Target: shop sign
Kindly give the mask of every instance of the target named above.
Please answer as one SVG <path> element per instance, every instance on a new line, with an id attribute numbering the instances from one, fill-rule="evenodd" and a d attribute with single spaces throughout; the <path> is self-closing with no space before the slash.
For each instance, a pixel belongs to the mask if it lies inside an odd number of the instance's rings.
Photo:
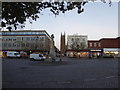
<path id="1" fill-rule="evenodd" d="M 89 50 L 92 51 L 103 51 L 101 50 Z"/>
<path id="2" fill-rule="evenodd" d="M 116 52 L 120 51 L 120 48 L 105 48 L 102 50 L 107 51 L 111 51 Z"/>
<path id="3" fill-rule="evenodd" d="M 6 51 L 1 51 L 4 52 L 8 52 Z"/>

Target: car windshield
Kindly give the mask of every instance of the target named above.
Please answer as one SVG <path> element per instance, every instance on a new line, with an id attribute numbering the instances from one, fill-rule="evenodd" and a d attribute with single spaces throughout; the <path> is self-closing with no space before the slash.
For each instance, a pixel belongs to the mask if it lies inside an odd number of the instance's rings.
<path id="1" fill-rule="evenodd" d="M 43 57 L 40 53 L 39 56 L 39 57 Z"/>
<path id="2" fill-rule="evenodd" d="M 18 55 L 20 53 L 14 53 L 14 55 Z"/>

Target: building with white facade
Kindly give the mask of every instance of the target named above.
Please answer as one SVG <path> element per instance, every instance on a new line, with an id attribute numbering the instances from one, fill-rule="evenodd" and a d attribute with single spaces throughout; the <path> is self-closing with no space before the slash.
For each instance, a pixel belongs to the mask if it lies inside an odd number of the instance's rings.
<path id="1" fill-rule="evenodd" d="M 2 53 L 6 53 L 8 51 L 18 51 L 33 52 L 37 52 L 35 51 L 42 52 L 49 52 L 50 48 L 50 44 L 51 38 L 48 33 L 44 30 L 23 30 L 21 31 L 1 31 L 0 34 L 0 42 L 2 42 L 2 44 L 0 44 L 2 48 L 1 48 L 2 50 L 1 51 Z"/>
<path id="2" fill-rule="evenodd" d="M 67 38 L 67 53 L 66 51 L 67 56 L 75 55 L 73 56 L 75 56 L 79 54 L 80 56 L 80 54 L 83 55 L 81 54 L 86 53 L 86 49 L 88 48 L 88 40 L 87 42 L 88 38 L 87 35 L 68 35 Z"/>
<path id="3" fill-rule="evenodd" d="M 67 48 L 70 49 L 86 49 L 88 47 L 87 40 L 87 36 L 85 35 L 68 35 L 67 40 Z"/>

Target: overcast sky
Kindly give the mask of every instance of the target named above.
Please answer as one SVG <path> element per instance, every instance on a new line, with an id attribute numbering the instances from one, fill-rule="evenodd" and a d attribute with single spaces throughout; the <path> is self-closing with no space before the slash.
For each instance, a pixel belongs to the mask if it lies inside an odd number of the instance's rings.
<path id="1" fill-rule="evenodd" d="M 60 45 L 60 38 L 61 32 L 64 33 L 65 31 L 66 35 L 66 39 L 67 37 L 67 35 L 72 35 L 78 33 L 76 34 L 82 35 L 86 35 L 88 36 L 88 40 L 98 40 L 102 38 L 113 38 L 118 36 L 118 4 L 117 2 L 113 2 L 112 5 L 112 7 L 109 7 L 108 3 L 104 4 L 105 3 L 98 2 L 94 3 L 93 2 L 86 4 L 84 8 L 86 10 L 83 13 L 79 14 L 78 15 L 76 10 L 69 11 L 64 14 L 60 14 L 60 15 L 55 17 L 50 11 L 46 10 L 45 10 L 41 13 L 44 15 L 40 15 L 40 18 L 35 22 L 31 25 L 27 23 L 25 29 L 29 30 L 32 29 L 46 30 L 50 35 L 53 34 L 55 35 L 55 44 L 59 49 Z"/>

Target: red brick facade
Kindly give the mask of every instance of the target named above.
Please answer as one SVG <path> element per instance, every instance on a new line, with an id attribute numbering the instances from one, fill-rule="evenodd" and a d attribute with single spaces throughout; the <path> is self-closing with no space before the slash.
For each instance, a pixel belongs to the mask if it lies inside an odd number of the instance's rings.
<path id="1" fill-rule="evenodd" d="M 99 40 L 89 40 L 88 43 L 88 48 L 95 48 L 93 49 L 100 48 L 120 48 L 120 37 L 116 38 L 103 38 Z M 95 43 L 96 43 L 96 44 L 95 45 Z"/>
<path id="2" fill-rule="evenodd" d="M 101 45 L 99 41 L 95 40 L 89 40 L 88 43 L 88 48 L 92 48 L 96 49 L 101 48 Z"/>

